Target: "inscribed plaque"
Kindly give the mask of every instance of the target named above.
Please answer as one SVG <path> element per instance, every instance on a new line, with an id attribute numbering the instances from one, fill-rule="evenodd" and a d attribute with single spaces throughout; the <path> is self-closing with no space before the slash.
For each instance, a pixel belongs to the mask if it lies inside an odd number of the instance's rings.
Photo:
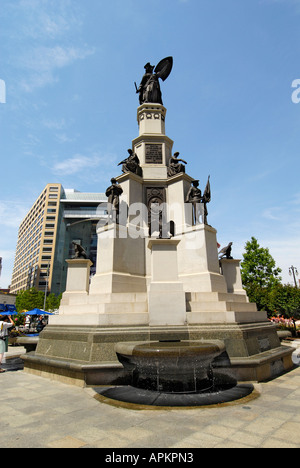
<path id="1" fill-rule="evenodd" d="M 149 164 L 162 164 L 163 160 L 162 157 L 162 145 L 160 144 L 146 144 L 145 158 L 145 162 Z"/>

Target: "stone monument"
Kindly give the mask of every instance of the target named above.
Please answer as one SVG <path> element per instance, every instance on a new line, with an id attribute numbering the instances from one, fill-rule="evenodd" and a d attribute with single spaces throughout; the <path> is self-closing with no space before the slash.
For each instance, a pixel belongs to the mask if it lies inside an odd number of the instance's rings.
<path id="1" fill-rule="evenodd" d="M 91 261 L 83 257 L 68 260 L 68 279 L 58 315 L 52 316 L 47 327 L 42 333 L 35 353 L 24 356 L 26 371 L 58 378 L 80 385 L 97 385 L 123 382 L 124 370 L 117 358 L 115 347 L 119 342 L 133 342 L 205 340 L 219 340 L 223 342 L 230 361 L 230 370 L 239 381 L 260 381 L 277 375 L 292 366 L 290 349 L 280 345 L 275 326 L 268 320 L 265 312 L 259 311 L 254 303 L 250 303 L 242 286 L 239 261 L 225 254 L 226 258 L 218 258 L 217 230 L 207 223 L 207 203 L 211 202 L 210 178 L 202 195 L 198 179 L 187 174 L 185 168 L 186 161 L 177 159 L 179 152 L 173 153 L 173 141 L 165 134 L 166 110 L 162 103 L 159 79 L 165 80 L 171 72 L 173 60 L 169 57 L 159 63 L 156 69 L 147 62 L 140 86 L 136 87 L 140 102 L 137 112 L 138 135 L 132 142 L 128 158 L 122 161 L 122 173 L 114 178 L 106 191 L 111 208 L 108 224 L 97 229 L 98 239 L 96 273 L 89 282 Z"/>

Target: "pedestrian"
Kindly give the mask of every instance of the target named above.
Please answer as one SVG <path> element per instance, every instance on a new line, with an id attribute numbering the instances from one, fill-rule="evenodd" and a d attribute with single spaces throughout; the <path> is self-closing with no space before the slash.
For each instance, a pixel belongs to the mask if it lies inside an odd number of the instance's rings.
<path id="1" fill-rule="evenodd" d="M 25 329 L 29 331 L 30 325 L 31 320 L 29 315 L 27 315 L 25 319 Z"/>
<path id="2" fill-rule="evenodd" d="M 43 317 L 41 314 L 39 317 L 38 325 L 37 323 L 36 329 L 38 333 L 39 333 L 44 329 L 46 325 L 43 319 Z"/>
<path id="3" fill-rule="evenodd" d="M 13 326 L 14 326 L 14 323 L 10 316 L 5 316 L 1 317 L 0 315 L 0 373 L 6 372 L 5 371 L 1 366 L 3 361 L 4 355 L 7 350 L 6 348 L 6 344 L 7 330 Z"/>

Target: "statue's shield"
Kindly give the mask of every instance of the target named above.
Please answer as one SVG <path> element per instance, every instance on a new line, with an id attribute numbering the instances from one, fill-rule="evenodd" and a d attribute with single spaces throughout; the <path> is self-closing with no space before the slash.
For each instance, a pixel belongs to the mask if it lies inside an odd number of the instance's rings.
<path id="1" fill-rule="evenodd" d="M 173 57 L 170 56 L 165 58 L 159 62 L 154 71 L 159 77 L 160 78 L 164 81 L 167 79 L 171 72 L 173 65 Z"/>

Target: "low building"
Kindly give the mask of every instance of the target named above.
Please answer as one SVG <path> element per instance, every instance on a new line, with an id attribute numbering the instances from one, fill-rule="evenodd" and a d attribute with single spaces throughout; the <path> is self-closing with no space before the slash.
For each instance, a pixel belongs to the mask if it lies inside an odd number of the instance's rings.
<path id="1" fill-rule="evenodd" d="M 1 316 L 1 312 L 13 311 L 17 310 L 15 309 L 16 299 L 16 295 L 12 294 L 10 294 L 9 290 L 4 289 L 0 289 L 0 314 Z"/>

